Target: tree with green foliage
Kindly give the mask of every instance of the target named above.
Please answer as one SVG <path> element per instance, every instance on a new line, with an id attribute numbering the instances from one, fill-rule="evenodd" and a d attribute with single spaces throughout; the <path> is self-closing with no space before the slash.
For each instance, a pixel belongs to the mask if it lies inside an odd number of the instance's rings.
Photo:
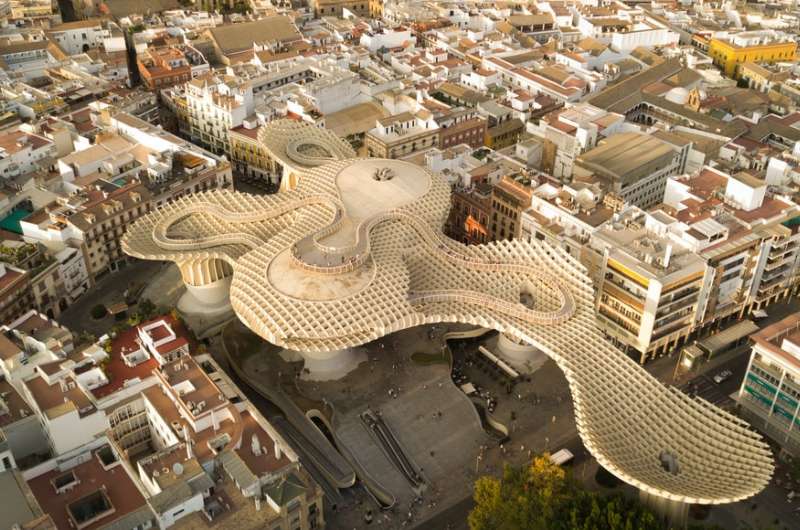
<path id="1" fill-rule="evenodd" d="M 655 530 L 662 529 L 663 525 L 656 516 L 636 502 L 620 494 L 610 495 L 602 495 L 584 490 L 576 489 L 574 496 L 570 499 L 568 511 L 569 517 L 569 524 L 559 526 L 565 530 L 569 528 L 579 530 L 607 529 L 612 530 Z"/>
<path id="2" fill-rule="evenodd" d="M 98 320 L 104 318 L 107 314 L 107 310 L 105 306 L 101 304 L 96 304 L 98 305 L 93 306 L 91 310 L 90 309 L 90 314 L 93 319 Z"/>
<path id="3" fill-rule="evenodd" d="M 146 298 L 142 298 L 138 303 L 137 312 L 140 318 L 140 321 L 144 321 L 149 320 L 156 316 L 157 307 L 155 305 L 152 301 Z"/>
<path id="4" fill-rule="evenodd" d="M 4 245 L 0 245 L 0 258 L 3 261 L 15 266 L 20 266 L 27 259 L 36 252 L 37 248 L 34 244 L 26 243 L 21 245 L 12 247 Z"/>
<path id="5" fill-rule="evenodd" d="M 487 476 L 477 479 L 474 491 L 475 506 L 468 518 L 470 530 L 664 530 L 663 526 L 655 515 L 634 501 L 619 495 L 602 495 L 581 489 L 561 468 L 550 461 L 549 454 L 534 458 L 529 466 L 518 468 L 506 466 L 501 479 Z"/>
<path id="6" fill-rule="evenodd" d="M 93 343 L 97 340 L 97 336 L 90 332 L 84 330 L 80 332 L 78 336 L 78 340 L 79 344 Z"/>

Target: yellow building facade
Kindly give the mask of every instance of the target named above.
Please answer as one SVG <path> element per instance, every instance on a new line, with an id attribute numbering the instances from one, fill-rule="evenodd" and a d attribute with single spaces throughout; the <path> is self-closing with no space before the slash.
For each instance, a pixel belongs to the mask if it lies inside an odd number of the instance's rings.
<path id="1" fill-rule="evenodd" d="M 260 143 L 257 138 L 258 129 L 247 129 L 242 126 L 229 130 L 229 137 L 231 153 L 231 160 L 237 171 L 244 175 L 263 178 L 272 182 L 279 178 L 275 163 L 269 157 L 265 148 Z"/>
<path id="2" fill-rule="evenodd" d="M 715 65 L 723 69 L 724 73 L 729 77 L 738 78 L 740 66 L 748 62 L 757 63 L 757 64 L 794 61 L 796 56 L 797 43 L 792 41 L 770 43 L 744 47 L 725 40 L 711 39 L 709 47 L 709 53 Z"/>

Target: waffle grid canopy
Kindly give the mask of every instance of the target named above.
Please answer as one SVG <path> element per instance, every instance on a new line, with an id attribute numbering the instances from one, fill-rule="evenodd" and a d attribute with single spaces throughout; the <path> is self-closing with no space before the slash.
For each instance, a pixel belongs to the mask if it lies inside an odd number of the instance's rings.
<path id="1" fill-rule="evenodd" d="M 399 330 L 428 323 L 458 322 L 491 328 L 536 346 L 556 361 L 570 384 L 577 428 L 586 447 L 606 469 L 628 483 L 656 496 L 688 503 L 713 504 L 733 502 L 755 495 L 767 485 L 774 470 L 770 448 L 741 420 L 709 404 L 662 385 L 627 356 L 609 344 L 595 325 L 593 289 L 582 265 L 566 253 L 543 242 L 505 241 L 469 247 L 445 238 L 441 230 L 450 206 L 450 188 L 439 176 L 405 161 L 375 159 L 337 159 L 339 146 L 322 135 L 313 134 L 313 148 L 294 135 L 281 148 L 307 157 L 296 189 L 275 195 L 256 196 L 223 189 L 182 197 L 145 216 L 132 225 L 123 239 L 124 252 L 142 259 L 169 260 L 198 272 L 192 281 L 202 284 L 202 271 L 220 269 L 201 265 L 221 261 L 232 274 L 230 301 L 240 319 L 264 339 L 293 350 L 314 352 L 338 350 L 359 345 Z M 262 138 L 276 136 L 268 127 Z"/>

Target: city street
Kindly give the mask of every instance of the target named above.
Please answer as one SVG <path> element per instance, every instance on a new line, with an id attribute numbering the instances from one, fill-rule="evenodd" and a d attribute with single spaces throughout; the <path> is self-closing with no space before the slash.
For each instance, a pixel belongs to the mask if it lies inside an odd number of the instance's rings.
<path id="1" fill-rule="evenodd" d="M 674 380 L 675 365 L 679 357 L 676 351 L 670 356 L 660 358 L 646 365 L 647 370 L 665 383 L 675 385 L 688 394 L 697 396 L 725 409 L 735 413 L 735 399 L 746 371 L 750 354 L 750 347 L 746 345 L 718 355 L 710 361 L 700 364 L 697 370 L 686 373 L 680 373 Z M 787 491 L 773 479 L 772 483 L 762 492 L 751 499 L 742 502 L 712 507 L 707 522 L 717 524 L 727 529 L 758 529 L 766 527 L 773 527 L 777 529 L 800 528 L 800 514 L 796 511 L 800 505 L 799 501 L 787 502 Z M 757 320 L 757 326 L 763 328 L 800 310 L 800 300 L 793 298 L 787 301 L 766 308 L 767 317 Z M 726 370 L 730 370 L 733 374 L 720 384 L 714 382 L 712 377 Z M 785 476 L 785 463 L 778 461 L 775 477 Z"/>
<path id="2" fill-rule="evenodd" d="M 701 398 L 718 407 L 731 411 L 735 404 L 734 400 L 730 398 L 730 393 L 734 392 L 738 389 L 730 387 L 736 385 L 736 375 L 740 382 L 746 368 L 738 358 L 731 360 L 722 367 L 717 373 L 725 369 L 737 370 L 733 375 L 720 384 L 714 382 L 711 374 L 704 374 L 694 378 L 680 387 L 681 390 L 689 396 Z M 726 390 L 731 390 L 731 392 L 726 393 Z"/>

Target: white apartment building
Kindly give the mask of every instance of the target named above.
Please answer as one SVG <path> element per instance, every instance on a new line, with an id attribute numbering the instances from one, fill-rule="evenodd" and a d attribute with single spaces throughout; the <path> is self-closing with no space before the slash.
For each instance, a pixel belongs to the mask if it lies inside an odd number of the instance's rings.
<path id="1" fill-rule="evenodd" d="M 4 179 L 11 179 L 31 172 L 53 163 L 56 153 L 56 145 L 50 140 L 37 134 L 30 133 L 20 129 L 0 133 L 0 176 Z"/>
<path id="2" fill-rule="evenodd" d="M 558 52 L 553 56 L 556 63 L 563 64 L 576 70 L 593 71 L 603 71 L 605 66 L 616 63 L 627 57 L 628 53 L 620 53 L 612 50 L 610 46 L 591 38 L 584 38 L 574 45 L 572 50 Z"/>
<path id="3" fill-rule="evenodd" d="M 527 128 L 528 132 L 549 142 L 555 146 L 555 153 L 552 161 L 546 161 L 544 169 L 556 177 L 565 180 L 572 176 L 574 163 L 577 156 L 595 147 L 600 139 L 611 136 L 623 130 L 626 117 L 620 114 L 609 112 L 586 103 L 581 103 L 547 115 L 540 119 L 538 125 L 529 122 Z"/>
<path id="4" fill-rule="evenodd" d="M 627 53 L 639 47 L 651 47 L 677 45 L 679 41 L 679 34 L 651 17 L 639 17 L 635 19 L 625 12 L 620 12 L 613 16 L 579 16 L 578 28 L 583 35 L 607 44 L 616 52 Z"/>
<path id="5" fill-rule="evenodd" d="M 67 371 L 61 368 L 62 360 L 38 365 L 34 371 L 34 375 L 21 383 L 22 394 L 31 405 L 38 417 L 54 454 L 61 455 L 78 448 L 91 442 L 109 427 L 103 411 L 97 409 L 90 396 Z"/>
<path id="6" fill-rule="evenodd" d="M 786 296 L 796 289 L 800 272 L 800 233 L 784 224 L 800 213 L 800 208 L 788 199 L 768 195 L 766 182 L 742 172 L 734 175 L 710 168 L 705 168 L 695 175 L 668 179 L 664 203 L 676 209 L 682 238 L 709 263 L 707 282 L 709 290 L 703 306 L 703 321 L 709 322 L 742 312 L 746 309 L 758 309 Z M 712 206 L 717 196 L 723 199 L 723 205 Z"/>
<path id="7" fill-rule="evenodd" d="M 468 73 L 461 74 L 460 80 L 460 84 L 467 86 L 475 90 L 482 91 L 486 91 L 491 86 L 500 84 L 500 77 L 497 71 L 490 70 L 485 68 L 479 68 Z"/>
<path id="8" fill-rule="evenodd" d="M 77 150 L 59 159 L 57 163 L 59 172 L 64 182 L 70 183 L 83 182 L 85 178 L 94 175 L 102 176 L 112 180 L 121 179 L 135 175 L 142 169 L 142 164 L 129 152 L 135 147 L 134 143 L 121 136 L 115 135 L 101 138 L 98 142 L 84 149 Z"/>
<path id="9" fill-rule="evenodd" d="M 744 48 L 766 45 L 774 43 L 791 42 L 793 39 L 792 35 L 788 33 L 771 29 L 762 29 L 764 30 L 745 31 L 729 34 L 727 38 L 731 44 L 737 47 Z M 725 34 L 719 34 L 717 38 L 725 38 Z"/>
<path id="10" fill-rule="evenodd" d="M 737 400 L 741 413 L 755 426 L 764 430 L 768 436 L 780 444 L 783 449 L 796 457 L 800 455 L 800 315 L 794 314 L 761 330 L 751 337 L 753 345 L 747 370 L 743 379 Z"/>
<path id="11" fill-rule="evenodd" d="M 637 48 L 642 47 L 650 48 L 654 47 L 675 46 L 679 43 L 680 35 L 667 27 L 651 18 L 648 18 L 641 22 L 637 22 L 632 25 L 631 29 L 625 32 L 613 33 L 610 40 L 610 45 L 613 50 L 623 53 L 627 53 Z"/>
<path id="12" fill-rule="evenodd" d="M 4 62 L 9 72 L 17 73 L 27 80 L 41 75 L 46 68 L 57 64 L 56 60 L 51 54 L 49 50 L 49 43 L 46 41 L 22 41 L 18 42 L 13 42 L 0 46 L 0 57 Z"/>
<path id="13" fill-rule="evenodd" d="M 569 185 L 565 184 L 559 187 L 548 183 L 544 183 L 535 188 L 532 195 L 530 208 L 523 210 L 521 217 L 521 238 L 528 241 L 541 240 L 563 248 L 571 255 L 579 259 L 584 258 L 584 247 L 606 221 L 610 220 L 614 214 L 614 210 L 602 201 L 601 191 L 595 186 L 579 183 Z"/>
<path id="14" fill-rule="evenodd" d="M 54 256 L 59 265 L 59 276 L 63 279 L 66 292 L 70 303 L 75 302 L 79 296 L 85 292 L 89 287 L 91 282 L 85 260 L 82 253 L 79 248 L 66 246 L 61 250 L 55 252 Z"/>
<path id="15" fill-rule="evenodd" d="M 293 111 L 293 104 L 297 109 L 299 114 L 304 114 L 300 108 L 305 99 L 316 112 L 323 115 L 337 112 L 368 101 L 370 98 L 362 91 L 360 79 L 358 75 L 348 70 L 342 70 L 314 68 L 317 77 L 309 82 L 303 84 L 298 87 L 299 97 L 289 102 L 288 110 Z"/>
<path id="16" fill-rule="evenodd" d="M 602 328 L 611 340 L 631 354 L 635 354 L 642 363 L 657 355 L 665 353 L 685 342 L 694 327 L 706 268 L 705 262 L 698 256 L 677 242 L 663 231 L 663 222 L 658 215 L 650 215 L 634 207 L 604 225 L 594 233 L 588 245 L 601 257 L 597 289 L 597 316 Z"/>
<path id="17" fill-rule="evenodd" d="M 366 32 L 361 36 L 359 44 L 369 50 L 369 52 L 374 54 L 381 49 L 392 49 L 406 46 L 406 49 L 413 49 L 416 42 L 416 38 L 410 29 L 398 29 L 398 30 L 386 28 L 375 32 Z"/>
<path id="18" fill-rule="evenodd" d="M 161 365 L 171 362 L 184 355 L 189 355 L 189 343 L 185 337 L 179 337 L 170 324 L 163 319 L 140 325 L 137 329 L 138 341 L 140 348 L 124 355 L 149 357 L 153 358 Z"/>
<path id="19" fill-rule="evenodd" d="M 2 355 L 2 376 L 17 387 L 17 383 L 33 375 L 35 367 L 42 364 L 66 358 L 74 349 L 74 341 L 72 333 L 67 329 L 59 324 L 34 310 L 30 310 L 19 318 L 0 328 L 0 351 Z"/>
<path id="20" fill-rule="evenodd" d="M 544 94 L 558 101 L 566 103 L 576 103 L 588 93 L 599 90 L 605 87 L 605 78 L 601 73 L 584 70 L 573 70 L 562 64 L 533 68 L 522 67 L 507 60 L 502 56 L 495 55 L 482 59 L 482 68 L 498 72 L 501 79 L 515 87 L 520 88 L 534 94 Z"/>
<path id="21" fill-rule="evenodd" d="M 192 139 L 217 154 L 229 153 L 230 148 L 228 134 L 229 129 L 242 125 L 244 119 L 253 114 L 255 109 L 252 82 L 229 77 L 222 77 L 212 74 L 189 81 L 186 85 L 186 103 L 190 122 Z"/>
<path id="22" fill-rule="evenodd" d="M 87 50 L 103 47 L 107 40 L 112 38 L 112 34 L 111 30 L 105 28 L 103 20 L 99 19 L 88 19 L 79 21 L 64 23 L 51 27 L 48 31 L 48 36 L 53 40 L 69 55 L 75 55 L 86 52 Z"/>

